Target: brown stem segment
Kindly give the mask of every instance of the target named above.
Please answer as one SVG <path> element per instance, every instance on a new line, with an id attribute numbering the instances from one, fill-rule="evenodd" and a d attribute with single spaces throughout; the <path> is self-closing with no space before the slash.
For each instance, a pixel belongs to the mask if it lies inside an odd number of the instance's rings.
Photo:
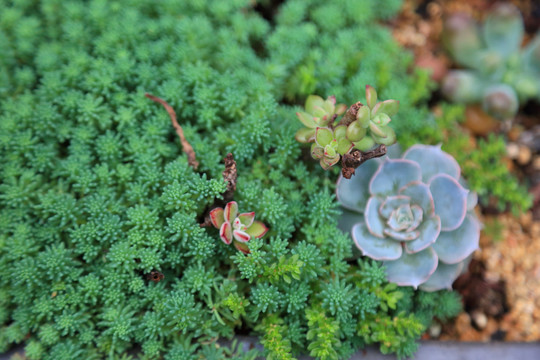
<path id="1" fill-rule="evenodd" d="M 204 219 L 204 222 L 200 224 L 200 227 L 207 227 L 212 225 L 210 217 L 210 210 L 211 210 L 217 207 L 222 207 L 233 199 L 234 193 L 236 189 L 237 179 L 237 170 L 236 163 L 233 157 L 232 153 L 228 153 L 224 160 L 225 165 L 225 169 L 222 173 L 223 179 L 227 184 L 227 188 L 223 195 L 223 200 L 215 199 L 212 205 L 209 207 Z"/>
<path id="2" fill-rule="evenodd" d="M 233 157 L 232 153 L 228 153 L 224 160 L 225 165 L 225 169 L 222 173 L 223 178 L 226 183 L 227 181 L 227 189 L 223 195 L 223 199 L 226 203 L 232 200 L 236 189 L 237 177 L 237 172 L 236 163 Z"/>
<path id="3" fill-rule="evenodd" d="M 355 169 L 368 160 L 373 158 L 380 157 L 386 155 L 387 149 L 385 145 L 381 144 L 376 148 L 371 151 L 363 152 L 359 150 L 354 150 L 350 153 L 342 156 L 342 174 L 346 179 L 350 179 L 355 173 Z"/>
<path id="4" fill-rule="evenodd" d="M 340 120 L 338 125 L 343 125 L 347 126 L 354 121 L 357 120 L 357 116 L 358 110 L 364 105 L 360 102 L 358 102 L 352 105 L 351 105 L 347 111 Z"/>
<path id="5" fill-rule="evenodd" d="M 182 128 L 177 121 L 176 114 L 174 110 L 167 102 L 162 99 L 147 93 L 145 93 L 145 96 L 150 99 L 161 104 L 165 108 L 169 115 L 171 119 L 172 124 L 176 132 L 180 139 L 182 145 L 183 151 L 187 154 L 188 158 L 188 164 L 192 166 L 196 170 L 199 164 L 199 163 L 196 159 L 196 155 L 194 150 L 190 143 L 186 139 L 183 132 Z"/>

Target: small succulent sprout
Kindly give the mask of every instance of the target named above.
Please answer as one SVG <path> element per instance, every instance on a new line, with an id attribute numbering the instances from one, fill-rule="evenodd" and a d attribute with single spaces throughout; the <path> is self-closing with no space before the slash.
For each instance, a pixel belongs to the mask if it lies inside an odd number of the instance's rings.
<path id="1" fill-rule="evenodd" d="M 346 105 L 342 104 L 336 105 L 336 100 L 335 96 L 330 96 L 324 101 L 322 97 L 315 95 L 310 95 L 306 100 L 304 112 L 297 112 L 296 115 L 305 127 L 298 130 L 295 137 L 300 142 L 305 143 L 313 141 L 317 127 L 326 127 L 332 124 L 336 118 L 338 116 L 344 113 L 346 109 Z"/>
<path id="2" fill-rule="evenodd" d="M 354 147 L 363 151 L 367 151 L 376 144 L 393 145 L 396 140 L 395 132 L 389 125 L 391 118 L 398 112 L 399 106 L 399 101 L 393 100 L 386 100 L 381 102 L 377 102 L 378 98 L 376 90 L 371 85 L 366 85 L 366 100 L 367 106 L 362 106 L 358 109 L 355 121 L 351 122 L 348 126 L 346 134 L 348 139 L 354 143 Z M 366 136 L 368 132 L 371 138 L 370 140 Z"/>
<path id="3" fill-rule="evenodd" d="M 338 180 L 337 197 L 343 207 L 357 213 L 357 222 L 346 230 L 351 231 L 354 242 L 364 255 L 383 262 L 387 270 L 387 279 L 401 286 L 410 286 L 428 291 L 450 289 L 453 282 L 464 269 L 473 251 L 477 249 L 479 242 L 480 224 L 473 210 L 477 199 L 474 194 L 464 187 L 466 183 L 461 177 L 459 166 L 453 157 L 441 150 L 440 146 L 415 145 L 406 151 L 401 158 L 371 159 L 357 169 L 356 175 L 349 180 L 342 177 Z"/>
<path id="4" fill-rule="evenodd" d="M 482 78 L 478 76 L 475 72 L 466 70 L 453 70 L 443 79 L 442 90 L 443 94 L 450 100 L 454 102 L 468 104 L 477 102 L 481 100 L 482 96 L 481 97 L 483 86 Z"/>
<path id="5" fill-rule="evenodd" d="M 466 104 L 470 104 L 482 102 L 484 109 L 489 115 L 503 120 L 514 117 L 519 108 L 519 104 L 534 98 L 540 99 L 540 34 L 534 39 L 522 51 L 521 46 L 524 34 L 524 28 L 523 19 L 518 9 L 510 3 L 498 3 L 493 6 L 482 26 L 476 23 L 470 16 L 462 14 L 455 14 L 447 19 L 443 33 L 443 40 L 448 50 L 456 61 L 471 70 L 464 70 L 450 71 L 443 82 L 442 90 L 444 95 L 452 101 Z"/>
<path id="6" fill-rule="evenodd" d="M 519 106 L 518 98 L 513 88 L 505 84 L 497 84 L 499 85 L 494 85 L 486 89 L 483 98 L 482 103 L 484 111 L 490 114 L 494 114 L 503 119 L 512 117 L 517 113 Z"/>
<path id="7" fill-rule="evenodd" d="M 225 208 L 216 208 L 209 212 L 212 225 L 219 230 L 219 235 L 221 239 L 225 244 L 230 245 L 232 241 L 234 246 L 240 251 L 246 254 L 250 253 L 247 243 L 253 238 L 260 238 L 266 234 L 268 229 L 263 222 L 254 220 L 255 216 L 254 212 L 238 214 L 238 205 L 234 200 L 226 204 Z"/>
<path id="8" fill-rule="evenodd" d="M 488 48 L 496 52 L 501 56 L 505 58 L 510 56 L 519 50 L 524 33 L 524 28 L 523 19 L 518 8 L 511 4 L 507 3 L 498 3 L 493 8 L 488 15 L 482 29 L 485 42 Z"/>
<path id="9" fill-rule="evenodd" d="M 353 147 L 352 142 L 346 138 L 347 126 L 338 126 L 334 129 L 318 127 L 316 130 L 315 143 L 312 144 L 311 151 L 312 157 L 315 159 L 320 160 L 321 167 L 326 170 L 337 163 L 340 159 L 341 156 L 351 151 Z"/>
<path id="10" fill-rule="evenodd" d="M 478 53 L 482 50 L 484 45 L 478 26 L 473 18 L 469 14 L 461 13 L 456 13 L 449 17 L 445 22 L 442 36 L 442 40 L 448 50 L 454 58 L 457 61 L 461 64 L 469 66 L 476 65 Z"/>

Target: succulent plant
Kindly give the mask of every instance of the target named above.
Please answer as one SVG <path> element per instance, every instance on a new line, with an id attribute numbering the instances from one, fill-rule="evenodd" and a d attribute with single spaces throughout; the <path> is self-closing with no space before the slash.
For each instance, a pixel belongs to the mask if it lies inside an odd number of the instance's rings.
<path id="1" fill-rule="evenodd" d="M 254 220 L 255 216 L 255 212 L 245 213 L 238 214 L 238 205 L 234 200 L 226 204 L 225 208 L 216 208 L 209 212 L 212 225 L 218 229 L 221 240 L 229 246 L 232 242 L 237 249 L 246 254 L 250 253 L 247 243 L 253 238 L 260 238 L 266 234 L 268 229 L 263 222 Z"/>
<path id="2" fill-rule="evenodd" d="M 312 156 L 320 161 L 321 165 L 325 170 L 338 162 L 341 156 L 355 148 L 365 152 L 377 144 L 392 145 L 396 140 L 395 132 L 389 125 L 392 116 L 396 114 L 399 108 L 399 101 L 389 100 L 377 102 L 377 92 L 373 87 L 366 85 L 366 106 L 359 102 L 350 107 L 338 123 L 336 118 L 345 112 L 346 105 L 337 105 L 335 97 L 331 96 L 324 100 L 319 96 L 311 95 L 307 98 L 305 106 L 306 111 L 297 113 L 298 118 L 306 127 L 299 129 L 295 136 L 298 141 L 304 143 L 314 142 L 311 148 Z"/>
<path id="3" fill-rule="evenodd" d="M 330 96 L 325 100 L 321 97 L 317 95 L 309 95 L 306 100 L 305 105 L 305 112 L 297 112 L 296 114 L 299 119 L 306 127 L 298 130 L 295 136 L 298 142 L 307 143 L 313 141 L 315 137 L 316 129 L 319 127 L 327 127 L 328 125 L 333 123 L 338 116 L 344 113 L 347 108 L 343 103 L 336 106 L 336 100 L 335 96 Z"/>
<path id="4" fill-rule="evenodd" d="M 450 288 L 457 276 L 463 271 L 470 256 L 478 247 L 479 242 L 480 224 L 473 211 L 477 200 L 476 195 L 465 188 L 466 184 L 460 175 L 460 168 L 453 157 L 441 150 L 440 146 L 415 145 L 407 150 L 401 158 L 371 159 L 357 169 L 357 174 L 351 179 L 339 178 L 337 188 L 337 197 L 343 207 L 357 213 L 351 232 L 354 242 L 364 255 L 383 262 L 386 267 L 388 280 L 402 286 L 411 286 L 428 291 Z"/>
<path id="5" fill-rule="evenodd" d="M 521 49 L 524 32 L 523 19 L 518 9 L 513 5 L 506 3 L 499 3 L 494 6 L 481 27 L 468 15 L 459 13 L 449 17 L 445 23 L 443 39 L 447 48 L 457 63 L 471 69 L 450 71 L 443 81 L 442 91 L 450 100 L 461 103 L 481 103 L 485 111 L 489 114 L 500 119 L 506 119 L 511 118 L 517 113 L 520 103 L 524 103 L 533 98 L 540 99 L 540 33 L 525 48 Z"/>
<path id="6" fill-rule="evenodd" d="M 353 146 L 352 142 L 347 139 L 346 136 L 347 126 L 338 126 L 334 129 L 317 127 L 316 130 L 315 143 L 312 144 L 311 151 L 312 157 L 315 159 L 320 159 L 320 164 L 325 170 L 337 163 L 340 159 L 340 155 L 343 155 L 351 150 Z"/>

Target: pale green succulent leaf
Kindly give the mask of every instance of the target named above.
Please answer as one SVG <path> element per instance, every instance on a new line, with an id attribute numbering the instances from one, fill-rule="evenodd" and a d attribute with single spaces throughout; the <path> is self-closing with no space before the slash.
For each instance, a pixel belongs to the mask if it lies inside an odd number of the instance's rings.
<path id="1" fill-rule="evenodd" d="M 353 147 L 353 143 L 345 138 L 342 139 L 341 138 L 338 142 L 337 152 L 341 155 L 343 155 L 351 151 Z"/>
<path id="2" fill-rule="evenodd" d="M 316 129 L 315 138 L 316 141 L 319 146 L 324 147 L 329 144 L 331 143 L 334 138 L 334 136 L 333 131 L 328 128 L 321 127 L 317 127 Z"/>
<path id="3" fill-rule="evenodd" d="M 390 117 L 394 116 L 398 112 L 399 108 L 399 101 L 390 99 L 391 100 L 386 100 L 382 102 L 379 102 L 375 107 L 372 112 L 372 116 L 374 116 L 378 114 L 385 114 Z"/>
<path id="4" fill-rule="evenodd" d="M 299 142 L 303 143 L 307 143 L 313 141 L 315 138 L 316 129 L 306 128 L 302 128 L 297 131 L 295 135 L 295 139 Z"/>
<path id="5" fill-rule="evenodd" d="M 369 125 L 371 117 L 371 111 L 369 107 L 367 106 L 361 106 L 358 111 L 357 114 L 357 119 L 360 123 L 363 128 L 367 128 Z"/>
<path id="6" fill-rule="evenodd" d="M 318 126 L 317 125 L 313 116 L 308 113 L 304 112 L 297 112 L 296 114 L 300 121 L 308 128 L 315 128 Z"/>
<path id="7" fill-rule="evenodd" d="M 347 127 L 343 125 L 340 125 L 334 128 L 334 135 L 335 139 L 340 140 L 345 138 L 346 136 L 347 131 Z"/>
<path id="8" fill-rule="evenodd" d="M 361 151 L 367 151 L 371 149 L 375 145 L 375 141 L 370 137 L 364 137 L 363 139 L 357 142 L 354 142 L 354 148 L 358 149 Z"/>
<path id="9" fill-rule="evenodd" d="M 346 129 L 346 138 L 353 142 L 357 142 L 361 140 L 365 137 L 366 133 L 366 129 L 362 126 L 359 120 L 354 120 Z"/>
<path id="10" fill-rule="evenodd" d="M 324 148 L 315 143 L 314 142 L 311 146 L 311 154 L 314 159 L 321 159 L 324 155 Z"/>
<path id="11" fill-rule="evenodd" d="M 317 95 L 309 95 L 306 100 L 305 104 L 305 108 L 307 112 L 313 114 L 315 107 L 321 107 L 325 103 L 324 102 L 323 98 Z"/>
<path id="12" fill-rule="evenodd" d="M 377 102 L 377 93 L 374 87 L 370 86 L 371 85 L 366 85 L 366 102 L 369 108 L 372 109 L 374 108 Z"/>
<path id="13" fill-rule="evenodd" d="M 396 136 L 394 131 L 391 127 L 387 126 L 379 127 L 379 128 L 385 135 L 384 137 L 380 137 L 373 133 L 371 135 L 375 142 L 379 144 L 383 144 L 389 146 L 395 143 L 396 141 Z"/>

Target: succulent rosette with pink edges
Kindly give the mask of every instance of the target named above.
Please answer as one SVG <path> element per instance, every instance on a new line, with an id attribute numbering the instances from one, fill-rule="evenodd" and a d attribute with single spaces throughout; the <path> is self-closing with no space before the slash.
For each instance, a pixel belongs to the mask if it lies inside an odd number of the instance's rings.
<path id="1" fill-rule="evenodd" d="M 462 273 L 472 253 L 478 248 L 481 225 L 473 211 L 477 201 L 476 195 L 465 188 L 466 184 L 461 177 L 460 167 L 453 157 L 441 150 L 440 146 L 415 145 L 408 149 L 401 158 L 385 158 L 369 160 L 358 168 L 355 175 L 349 180 L 342 177 L 338 180 L 337 197 L 343 207 L 358 213 L 357 222 L 352 226 L 351 234 L 355 244 L 365 256 L 382 261 L 386 268 L 388 280 L 401 286 L 410 286 L 428 291 L 450 289 L 457 276 Z"/>
<path id="2" fill-rule="evenodd" d="M 263 222 L 254 220 L 255 216 L 255 212 L 244 213 L 238 214 L 238 205 L 234 200 L 226 204 L 225 208 L 216 208 L 210 211 L 210 218 L 213 226 L 219 229 L 219 235 L 222 241 L 229 246 L 232 242 L 237 249 L 246 254 L 250 253 L 247 243 L 253 238 L 260 238 L 266 234 L 268 229 Z"/>

